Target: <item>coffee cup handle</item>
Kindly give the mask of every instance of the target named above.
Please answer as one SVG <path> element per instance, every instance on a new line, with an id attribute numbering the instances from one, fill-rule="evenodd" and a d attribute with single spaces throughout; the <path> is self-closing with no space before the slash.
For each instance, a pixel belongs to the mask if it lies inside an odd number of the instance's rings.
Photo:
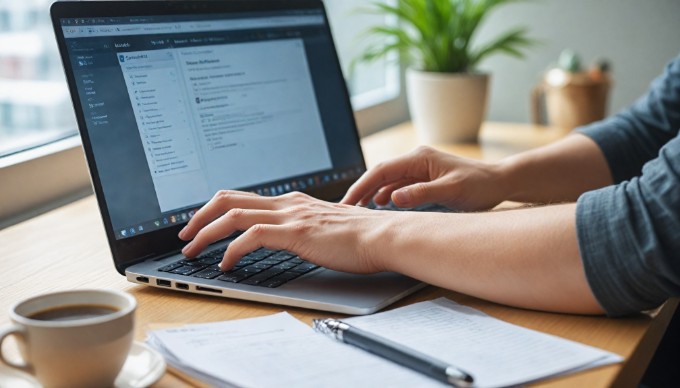
<path id="1" fill-rule="evenodd" d="M 32 366 L 25 362 L 23 364 L 19 364 L 7 359 L 4 354 L 2 347 L 4 340 L 8 337 L 12 335 L 22 337 L 22 339 L 25 339 L 26 332 L 21 326 L 15 325 L 11 325 L 1 328 L 0 329 L 0 362 L 1 362 L 10 367 L 29 373 L 33 372 Z"/>

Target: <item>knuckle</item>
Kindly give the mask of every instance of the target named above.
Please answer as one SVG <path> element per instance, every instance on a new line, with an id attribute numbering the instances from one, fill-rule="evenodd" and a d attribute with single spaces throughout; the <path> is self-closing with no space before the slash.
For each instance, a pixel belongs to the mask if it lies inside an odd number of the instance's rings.
<path id="1" fill-rule="evenodd" d="M 432 147 L 423 145 L 416 147 L 414 153 L 417 155 L 423 156 L 427 156 L 431 155 L 436 152 L 435 151 Z"/>
<path id="2" fill-rule="evenodd" d="M 268 226 L 263 224 L 256 224 L 249 229 L 249 234 L 253 236 L 256 239 L 261 238 L 267 232 L 268 228 Z"/>
<path id="3" fill-rule="evenodd" d="M 290 198 L 295 200 L 298 201 L 303 200 L 308 197 L 307 196 L 300 192 L 297 191 L 287 194 Z"/>
<path id="4" fill-rule="evenodd" d="M 229 190 L 220 190 L 216 193 L 215 197 L 220 200 L 227 200 L 233 196 L 233 191 Z"/>
<path id="5" fill-rule="evenodd" d="M 232 208 L 234 209 L 230 209 L 226 214 L 226 215 L 228 218 L 237 219 L 241 217 L 245 214 L 245 210 L 240 208 Z"/>
<path id="6" fill-rule="evenodd" d="M 297 206 L 292 206 L 286 209 L 286 212 L 290 215 L 294 216 L 298 216 L 299 215 L 305 211 L 305 207 L 300 205 L 295 205 Z"/>
<path id="7" fill-rule="evenodd" d="M 314 212 L 313 206 L 305 204 L 306 205 L 299 205 L 291 207 L 287 209 L 287 213 L 291 219 L 298 220 L 308 220 L 313 217 L 313 210 Z"/>

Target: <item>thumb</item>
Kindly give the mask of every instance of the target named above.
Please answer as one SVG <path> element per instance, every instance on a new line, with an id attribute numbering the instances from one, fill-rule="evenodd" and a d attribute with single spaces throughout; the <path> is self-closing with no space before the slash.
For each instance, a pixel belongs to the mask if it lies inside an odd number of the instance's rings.
<path id="1" fill-rule="evenodd" d="M 430 182 L 421 182 L 395 190 L 392 194 L 392 201 L 398 206 L 404 208 L 408 208 L 430 203 L 441 203 L 445 201 L 447 197 L 447 191 L 443 184 L 439 183 L 435 180 Z"/>

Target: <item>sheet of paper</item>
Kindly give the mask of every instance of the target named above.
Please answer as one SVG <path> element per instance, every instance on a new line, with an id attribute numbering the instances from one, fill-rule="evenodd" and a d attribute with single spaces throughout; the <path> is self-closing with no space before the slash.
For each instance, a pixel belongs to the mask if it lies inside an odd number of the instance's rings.
<path id="1" fill-rule="evenodd" d="M 397 342 L 450 363 L 467 371 L 474 376 L 476 387 L 495 387 L 521 384 L 572 371 L 619 362 L 623 360 L 621 356 L 585 345 L 503 322 L 474 309 L 463 306 L 444 298 L 423 302 L 377 314 L 346 319 L 347 323 Z"/>
<path id="2" fill-rule="evenodd" d="M 187 326 L 150 332 L 147 343 L 163 353 L 169 364 L 214 386 L 275 387 L 291 386 L 300 387 L 413 387 L 442 386 L 433 380 L 358 349 L 338 342 L 318 333 L 285 312 L 265 317 Z M 350 324 L 400 343 L 461 368 L 474 375 L 476 387 L 492 387 L 522 384 L 544 378 L 622 361 L 620 356 L 591 347 L 503 322 L 474 309 L 441 298 L 373 315 L 346 319 Z"/>
<path id="3" fill-rule="evenodd" d="M 436 381 L 350 346 L 340 343 L 314 331 L 285 312 L 264 317 L 189 326 L 151 332 L 147 342 L 165 355 L 170 365 L 216 386 L 269 387 L 366 387 L 389 386 L 416 387 L 441 386 Z"/>

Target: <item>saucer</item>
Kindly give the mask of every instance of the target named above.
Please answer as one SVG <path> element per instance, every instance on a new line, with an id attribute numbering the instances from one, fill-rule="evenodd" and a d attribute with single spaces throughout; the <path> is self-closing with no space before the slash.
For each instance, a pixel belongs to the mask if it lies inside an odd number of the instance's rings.
<path id="1" fill-rule="evenodd" d="M 166 364 L 163 358 L 159 353 L 140 342 L 134 342 L 127 359 L 114 384 L 114 388 L 141 388 L 150 386 L 159 380 L 165 372 Z M 9 367 L 0 363 L 0 387 L 25 388 L 42 388 L 40 384 L 33 376 Z"/>

